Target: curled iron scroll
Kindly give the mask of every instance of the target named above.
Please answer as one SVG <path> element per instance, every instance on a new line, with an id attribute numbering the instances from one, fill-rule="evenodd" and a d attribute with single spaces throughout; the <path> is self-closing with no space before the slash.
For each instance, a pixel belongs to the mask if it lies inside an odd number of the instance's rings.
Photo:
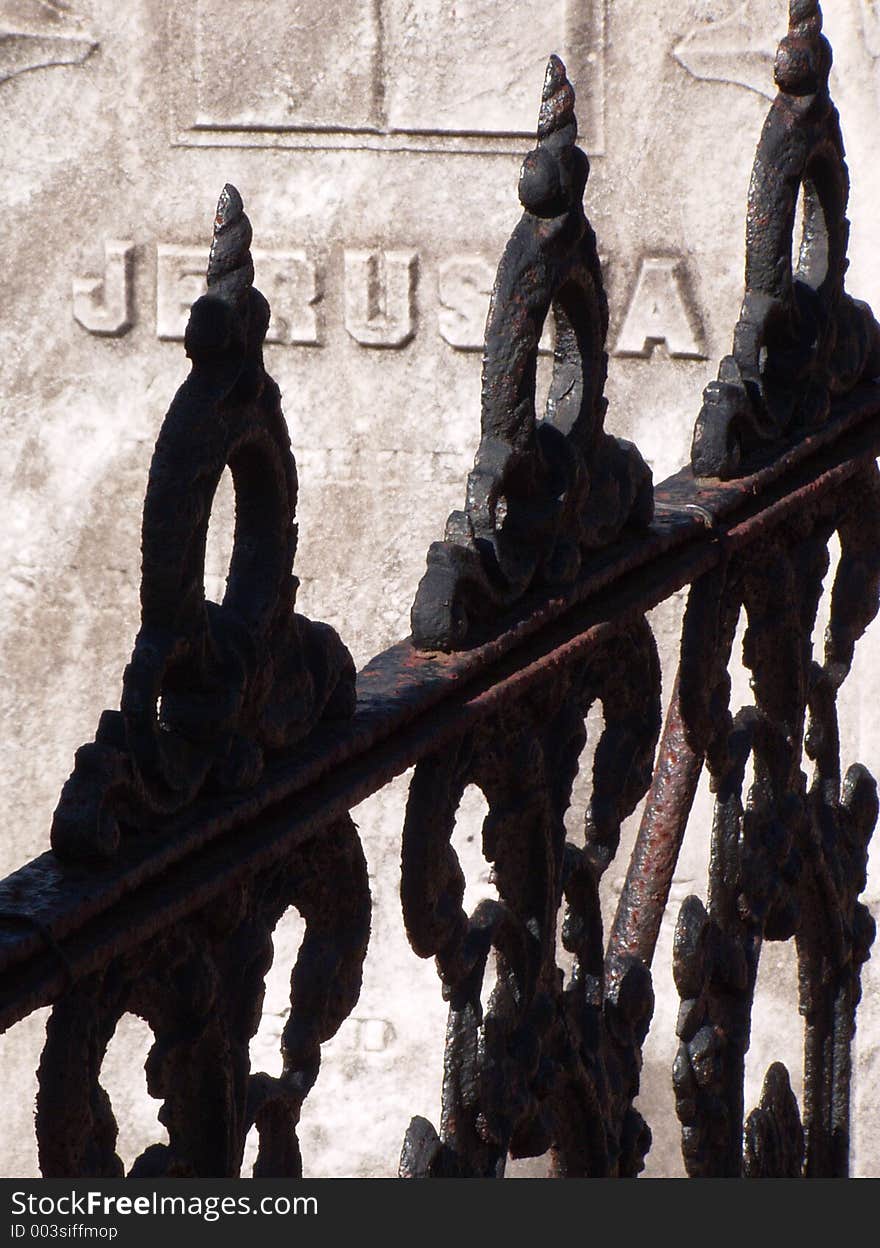
<path id="1" fill-rule="evenodd" d="M 296 547 L 297 475 L 277 385 L 265 371 L 261 352 L 271 313 L 266 299 L 253 287 L 252 230 L 236 188 L 226 185 L 218 204 L 207 274 L 208 293 L 193 305 L 185 340 L 193 371 L 173 400 L 156 442 L 144 506 L 142 540 L 141 627 L 124 677 L 120 710 L 103 713 L 94 742 L 80 748 L 54 817 L 51 846 L 60 857 L 75 858 L 113 855 L 118 844 L 120 823 L 141 828 L 185 807 L 205 788 L 242 789 L 259 779 L 267 753 L 296 745 L 321 718 L 350 716 L 354 708 L 354 665 L 344 645 L 330 627 L 295 614 L 297 580 L 291 573 Z M 233 551 L 222 605 L 205 600 L 203 561 L 214 494 L 227 465 L 235 487 L 236 515 Z"/>
<path id="2" fill-rule="evenodd" d="M 46 1027 L 46 1042 L 40 1063 L 36 1121 L 41 1170 L 46 1177 L 123 1177 L 125 1169 L 117 1150 L 118 1127 L 111 1098 L 102 1083 L 102 1068 L 109 1043 L 123 1014 L 134 1014 L 148 1023 L 155 1038 L 144 1067 L 150 1095 L 163 1103 L 158 1113 L 168 1140 L 150 1144 L 134 1161 L 128 1176 L 143 1179 L 239 1176 L 248 1130 L 255 1125 L 260 1141 L 253 1177 L 303 1177 L 297 1128 L 302 1107 L 319 1074 L 322 1045 L 335 1034 L 358 1000 L 370 923 L 370 895 L 363 849 L 349 815 L 323 827 L 321 834 L 174 923 L 76 983 L 55 1005 Z M 292 968 L 290 1008 L 281 1037 L 283 1068 L 279 1077 L 250 1069 L 249 1045 L 261 1021 L 267 970 L 274 960 L 273 932 L 288 906 L 294 906 L 305 922 L 305 934 Z"/>
<path id="3" fill-rule="evenodd" d="M 552 56 L 547 67 L 535 149 L 524 158 L 518 196 L 525 210 L 508 243 L 498 269 L 487 322 L 483 360 L 481 439 L 467 484 L 465 508 L 449 515 L 444 540 L 431 545 L 412 611 L 413 640 L 420 649 L 454 650 L 468 643 L 475 627 L 516 602 L 533 585 L 571 583 L 588 552 L 613 541 L 627 524 L 648 525 L 653 515 L 652 475 L 635 447 L 604 432 L 608 312 L 594 233 L 583 211 L 583 194 L 589 174 L 589 160 L 578 147 L 573 89 L 560 58 Z M 556 333 L 553 372 L 543 421 L 536 417 L 536 370 L 541 332 L 552 309 Z"/>
<path id="4" fill-rule="evenodd" d="M 691 466 L 698 477 L 731 478 L 745 474 L 744 462 L 826 422 L 833 397 L 880 373 L 880 331 L 868 306 L 851 298 L 845 290 L 849 225 L 846 215 L 850 185 L 838 115 L 828 90 L 833 51 L 822 33 L 822 10 L 816 0 L 791 0 L 789 32 L 778 47 L 774 75 L 779 90 L 768 115 L 756 154 L 749 192 L 746 239 L 746 290 L 731 354 L 722 359 L 718 379 L 707 386 L 694 434 Z M 803 230 L 797 264 L 792 264 L 792 241 L 800 195 L 803 199 Z"/>
<path id="5" fill-rule="evenodd" d="M 682 1003 L 676 1027 L 680 1042 L 673 1075 L 685 1163 L 691 1176 L 843 1176 L 849 1167 L 851 1051 L 863 968 L 875 936 L 875 923 L 864 902 L 869 844 L 878 815 L 877 784 L 858 762 L 843 770 L 837 698 L 852 666 L 856 644 L 877 613 L 880 576 L 880 476 L 873 462 L 747 551 L 692 583 L 682 634 L 681 705 L 688 746 L 705 759 L 716 798 L 706 903 L 692 895 L 683 903 L 675 931 L 673 970 Z M 793 939 L 797 946 L 800 1014 L 805 1018 L 803 1119 L 783 1066 L 770 1067 L 759 1107 L 746 1117 L 744 1081 L 758 971 L 764 943 Z M 731 713 L 728 666 L 741 607 L 747 616 L 742 662 L 750 670 L 754 704 Z M 813 658 L 813 638 L 833 533 L 841 544 L 823 656 Z"/>
<path id="6" fill-rule="evenodd" d="M 654 1007 L 650 973 L 638 959 L 623 957 L 604 963 L 599 884 L 619 848 L 621 825 L 649 786 L 660 721 L 660 668 L 654 638 L 644 618 L 609 633 L 585 663 L 555 666 L 531 698 L 507 704 L 500 716 L 417 764 L 411 784 L 402 844 L 401 899 L 408 938 L 419 957 L 434 956 L 449 1007 L 440 1127 L 415 1116 L 403 1140 L 401 1177 L 503 1177 L 508 1157 L 533 1157 L 552 1150 L 554 1174 L 571 1177 L 633 1175 L 641 1170 L 651 1134 L 632 1102 L 638 1093 L 641 1049 Z M 465 875 L 451 839 L 461 798 L 468 784 L 476 784 L 488 804 L 481 842 L 499 895 L 465 913 Z M 606 720 L 594 753 L 592 790 L 581 839 L 567 840 L 565 817 L 586 739 L 585 716 L 598 699 Z M 566 979 L 557 963 L 560 909 L 562 946 L 573 961 Z M 494 967 L 496 983 L 484 1007 L 483 1000 Z"/>

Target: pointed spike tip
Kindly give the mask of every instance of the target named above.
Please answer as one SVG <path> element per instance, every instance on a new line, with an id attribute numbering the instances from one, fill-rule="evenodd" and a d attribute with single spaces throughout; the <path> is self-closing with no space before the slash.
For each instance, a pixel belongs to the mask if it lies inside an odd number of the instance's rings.
<path id="1" fill-rule="evenodd" d="M 558 55 L 551 54 L 546 68 L 537 131 L 540 140 L 573 124 L 576 132 L 576 123 L 574 114 L 575 96 L 574 89 L 568 79 L 565 65 Z"/>
<path id="2" fill-rule="evenodd" d="M 207 268 L 207 284 L 213 293 L 239 301 L 252 283 L 254 276 L 253 260 L 250 251 L 252 232 L 250 221 L 244 211 L 243 200 L 236 187 L 227 183 L 220 194 L 214 220 L 213 238 Z"/>
<path id="3" fill-rule="evenodd" d="M 548 100 L 567 80 L 567 71 L 564 63 L 558 55 L 554 53 L 549 57 L 545 72 L 545 76 L 542 95 L 543 100 Z"/>
<path id="4" fill-rule="evenodd" d="M 215 229 L 222 229 L 244 214 L 244 207 L 242 198 L 236 187 L 230 183 L 226 183 L 219 197 L 215 217 Z"/>
<path id="5" fill-rule="evenodd" d="M 793 31 L 798 27 L 806 23 L 818 22 L 817 34 L 822 29 L 822 17 L 821 6 L 818 0 L 790 0 L 789 7 L 789 28 Z"/>

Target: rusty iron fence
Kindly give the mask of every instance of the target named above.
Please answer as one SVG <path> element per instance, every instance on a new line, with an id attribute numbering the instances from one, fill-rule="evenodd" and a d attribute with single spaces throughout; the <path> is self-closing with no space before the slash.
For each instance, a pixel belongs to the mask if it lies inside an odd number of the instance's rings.
<path id="1" fill-rule="evenodd" d="M 407 638 L 357 673 L 337 633 L 295 613 L 296 471 L 277 388 L 262 364 L 270 309 L 254 285 L 250 224 L 237 190 L 227 185 L 217 208 L 206 295 L 193 305 L 185 345 L 193 369 L 171 405 L 155 447 L 143 513 L 142 623 L 122 683 L 121 709 L 102 713 L 94 741 L 81 747 L 54 816 L 50 850 L 0 883 L 0 1030 L 51 1004 L 35 1114 L 44 1175 L 121 1176 L 115 1116 L 99 1077 L 106 1048 L 124 1012 L 145 1018 L 156 1038 L 145 1069 L 169 1136 L 136 1159 L 133 1176 L 237 1176 L 250 1127 L 260 1133 L 256 1177 L 301 1174 L 297 1124 L 327 1042 L 356 1005 L 372 915 L 365 860 L 350 808 L 414 765 L 402 838 L 402 918 L 415 953 L 434 958 L 449 1012 L 440 1124 L 414 1118 L 401 1145 L 401 1176 L 502 1176 L 508 1158 L 550 1154 L 558 1176 L 633 1176 L 642 1169 L 652 1134 L 634 1106 L 653 1005 L 651 962 L 701 770 L 707 768 L 715 796 L 706 903 L 686 899 L 675 926 L 674 979 L 681 998 L 673 1079 L 686 1168 L 692 1176 L 845 1176 L 848 1168 L 851 1040 L 875 923 L 859 900 L 878 806 L 875 781 L 858 763 L 842 771 L 835 704 L 859 639 L 877 612 L 880 576 L 880 332 L 869 309 L 845 293 L 848 180 L 818 3 L 795 0 L 775 65 L 778 91 L 759 142 L 748 203 L 746 291 L 732 350 L 703 396 L 689 465 L 657 487 L 637 448 L 604 430 L 607 308 L 595 240 L 582 205 L 590 164 L 577 146 L 573 90 L 557 57 L 548 64 L 535 148 L 524 159 L 518 193 L 524 210 L 499 266 L 486 332 L 482 380 L 482 434 L 463 503 L 429 551 Z M 747 1113 L 743 1090 L 753 997 L 763 942 L 796 941 L 805 1036 L 804 1101 L 799 1107 L 782 1064 L 770 1066 L 759 1106 Z M 275 924 L 290 905 L 305 919 L 277 1078 L 250 1071 L 248 1045 L 258 1026 Z M 489 803 L 481 840 L 499 895 L 465 914 L 463 874 L 450 840 L 461 796 L 475 784 Z M 227 465 L 237 493 L 234 549 L 223 603 L 204 599 L 205 541 L 214 492 Z M 679 664 L 662 735 L 658 652 L 645 612 L 689 585 Z M 615 921 L 603 936 L 598 886 L 618 849 L 621 824 L 648 795 Z M 583 838 L 567 839 L 565 823 L 591 705 L 604 708 Z M 728 662 L 741 612 L 754 704 L 732 709 Z M 557 335 L 545 417 L 535 416 L 537 346 L 551 310 Z M 811 641 L 834 534 L 841 545 L 823 654 L 814 658 Z M 791 236 L 801 196 L 804 234 L 794 263 Z M 496 982 L 485 1008 L 480 995 L 492 964 Z M 558 918 L 569 971 L 558 967 Z"/>

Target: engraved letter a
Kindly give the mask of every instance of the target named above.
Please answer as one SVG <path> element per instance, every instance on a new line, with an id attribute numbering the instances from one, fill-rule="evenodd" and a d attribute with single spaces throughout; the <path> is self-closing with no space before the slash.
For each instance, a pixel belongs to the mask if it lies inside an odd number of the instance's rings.
<path id="1" fill-rule="evenodd" d="M 676 358 L 699 359 L 706 358 L 702 342 L 702 330 L 689 308 L 683 285 L 683 265 L 677 257 L 646 257 L 642 262 L 636 284 L 614 352 L 616 356 L 650 357 L 656 344 L 665 343 L 670 356 Z"/>

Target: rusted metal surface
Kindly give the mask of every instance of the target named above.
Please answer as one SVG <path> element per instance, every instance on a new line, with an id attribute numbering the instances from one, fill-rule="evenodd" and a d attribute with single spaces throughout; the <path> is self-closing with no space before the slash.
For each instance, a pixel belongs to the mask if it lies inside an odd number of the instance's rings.
<path id="1" fill-rule="evenodd" d="M 741 476 L 744 460 L 793 434 L 811 430 L 827 421 L 833 396 L 880 372 L 880 330 L 869 307 L 851 298 L 844 289 L 849 231 L 846 213 L 850 185 L 837 111 L 830 97 L 828 83 L 833 51 L 822 33 L 822 11 L 816 0 L 791 0 L 789 32 L 778 47 L 774 75 L 779 90 L 767 118 L 757 151 L 750 185 L 746 237 L 746 290 L 731 354 L 722 360 L 718 380 L 708 385 L 694 434 L 692 464 L 698 476 Z M 803 197 L 803 231 L 796 270 L 792 269 L 792 238 L 800 193 Z"/>
<path id="2" fill-rule="evenodd" d="M 690 745 L 682 718 L 679 697 L 679 679 L 676 675 L 651 786 L 608 942 L 609 961 L 631 956 L 649 967 L 652 961 L 674 873 L 703 766 L 703 758 Z"/>
<path id="3" fill-rule="evenodd" d="M 404 839 L 402 897 L 410 942 L 421 957 L 433 954 L 450 1008 L 440 1129 L 416 1118 L 403 1145 L 401 1174 L 501 1177 L 507 1158 L 550 1152 L 559 1175 L 633 1175 L 641 1169 L 651 1133 L 635 1109 L 642 1048 L 653 1010 L 650 964 L 704 757 L 717 795 L 707 911 L 695 896 L 685 902 L 676 934 L 674 972 L 682 999 L 674 1080 L 685 1162 L 691 1176 L 846 1174 L 851 1043 L 863 964 L 874 936 L 874 923 L 857 897 L 864 888 L 868 845 L 878 814 L 876 784 L 862 767 L 852 766 L 842 786 L 835 699 L 852 661 L 854 645 L 877 611 L 880 582 L 880 479 L 873 463 L 849 473 L 838 464 L 825 472 L 825 492 L 803 477 L 784 494 L 769 480 L 761 509 L 724 517 L 732 493 L 718 480 L 694 491 L 684 473 L 669 492 L 715 541 L 714 566 L 694 579 L 683 632 L 680 669 L 655 778 L 605 960 L 597 886 L 619 843 L 620 820 L 648 786 L 643 753 L 657 725 L 647 706 L 657 675 L 631 654 L 628 677 L 606 656 L 604 696 L 591 683 L 592 664 L 567 674 L 557 703 L 530 698 L 534 719 L 499 722 L 487 736 L 471 734 L 419 764 L 411 788 Z M 758 149 L 749 208 L 746 298 L 734 345 L 696 423 L 692 468 L 700 477 L 731 478 L 755 449 L 775 455 L 829 418 L 831 396 L 880 371 L 880 338 L 870 310 L 845 296 L 847 178 L 837 116 L 826 91 L 831 56 L 816 3 L 792 0 L 789 32 L 776 61 L 779 92 Z M 762 941 L 797 939 L 806 1041 L 804 1121 L 782 1066 L 770 1067 L 760 1106 L 744 1121 L 745 1056 Z M 445 547 L 434 547 L 413 615 L 417 639 L 446 648 L 463 643 L 471 613 L 462 575 L 439 577 L 454 550 L 515 567 L 515 557 L 500 548 L 508 519 L 507 493 L 478 457 L 469 487 L 487 503 L 453 519 Z M 465 882 L 450 841 L 456 808 L 469 781 L 481 787 L 490 808 L 483 827 L 483 854 L 494 864 L 500 899 L 466 915 L 460 907 Z M 597 748 L 583 843 L 566 841 L 562 822 L 582 745 L 586 708 L 601 696 L 607 725 Z M 748 615 L 743 662 L 752 670 L 755 705 L 731 715 L 728 663 L 740 609 Z M 823 665 L 813 661 L 811 639 L 834 532 L 842 542 Z M 564 910 L 563 943 L 576 960 L 563 984 L 545 898 L 554 886 Z M 483 381 L 492 377 L 492 321 L 516 300 L 502 263 L 491 312 Z M 807 193 L 799 278 L 793 284 L 789 253 L 797 190 Z M 487 463 L 498 444 L 484 385 L 483 432 Z M 484 1014 L 480 994 L 493 955 L 497 981 Z M 530 532 L 514 545 L 532 575 Z M 515 411 L 533 419 L 533 384 Z M 801 767 L 803 750 L 816 763 L 811 785 Z M 748 759 L 754 762 L 755 783 L 742 795 Z M 642 684 L 640 713 L 634 716 L 633 682 Z M 642 655 L 654 642 L 643 622 Z M 675 503 L 660 498 L 657 512 L 669 514 Z M 546 768 L 550 739 L 556 764 Z"/>
<path id="4" fill-rule="evenodd" d="M 722 542 L 746 548 L 753 539 L 848 480 L 880 452 L 880 387 L 864 387 L 839 419 L 839 440 L 807 460 L 799 453 L 788 473 L 697 489 L 687 469 L 656 489 L 663 505 L 646 539 L 655 555 L 646 562 L 624 547 L 615 561 L 577 583 L 566 598 L 555 598 L 483 646 L 454 655 L 426 655 L 405 641 L 376 657 L 358 675 L 355 717 L 331 731 L 319 727 L 295 759 L 274 762 L 253 790 L 219 799 L 203 797 L 164 827 L 122 846 L 114 861 L 101 869 L 62 862 L 47 853 L 0 883 L 0 975 L 9 976 L 17 965 L 41 963 L 52 971 L 46 988 L 25 1007 L 6 977 L 0 989 L 0 1023 L 6 1024 L 53 997 L 65 984 L 58 959 L 48 952 L 47 936 L 62 947 L 101 916 L 123 913 L 153 881 L 171 879 L 234 831 L 238 864 L 243 870 L 253 852 L 250 832 L 263 822 L 279 827 L 279 845 L 293 844 L 320 826 L 320 810 L 338 813 L 368 796 L 457 731 L 503 705 L 512 688 L 527 690 L 543 680 L 544 664 L 582 661 L 594 645 L 602 623 L 642 614 L 715 565 L 722 557 Z M 714 530 L 687 508 L 690 499 L 719 518 Z M 113 939 L 129 940 L 124 919 Z"/>
<path id="5" fill-rule="evenodd" d="M 132 1177 L 235 1176 L 239 1172 L 246 1133 L 255 1123 L 261 1140 L 253 1177 L 301 1176 L 302 1168 L 296 1133 L 301 1107 L 318 1074 L 321 1043 L 333 1035 L 357 1002 L 371 918 L 366 865 L 354 826 L 347 814 L 323 830 L 321 840 L 286 855 L 269 868 L 251 874 L 187 917 L 162 926 L 125 956 L 118 954 L 81 979 L 64 996 L 51 1015 L 39 1071 L 36 1125 L 42 1173 L 47 1177 L 77 1174 L 121 1178 L 124 1170 L 115 1150 L 117 1125 L 99 1077 L 106 1048 L 121 1015 L 130 1011 L 147 1020 L 156 1038 L 146 1064 L 149 1090 L 163 1102 L 162 1117 L 169 1143 L 151 1145 L 134 1161 Z M 264 977 L 272 960 L 271 932 L 283 913 L 294 904 L 306 922 L 306 933 L 291 976 L 291 1008 L 282 1035 L 283 1072 L 278 1078 L 249 1070 L 248 1045 L 260 1021 Z"/>
<path id="6" fill-rule="evenodd" d="M 841 760 L 835 703 L 859 639 L 877 612 L 880 583 L 880 385 L 872 381 L 873 318 L 843 294 L 845 177 L 817 5 L 796 0 L 777 69 L 782 90 L 764 133 L 750 206 L 748 295 L 735 347 L 743 393 L 726 365 L 699 418 L 697 470 L 722 446 L 717 477 L 695 477 L 692 464 L 654 489 L 638 452 L 603 432 L 606 310 L 593 235 L 580 203 L 589 166 L 575 145 L 573 91 L 557 58 L 549 64 L 535 150 L 526 158 L 519 192 L 525 211 L 500 266 L 484 354 L 482 438 L 465 503 L 431 553 L 413 613 L 414 636 L 373 659 L 357 677 L 337 635 L 293 613 L 296 474 L 277 389 L 261 364 L 269 308 L 253 287 L 249 224 L 233 187 L 220 198 L 206 297 L 194 304 L 186 341 L 194 370 L 172 405 L 156 448 L 144 511 L 143 621 L 118 712 L 104 712 L 95 742 L 81 749 L 56 813 L 52 850 L 0 883 L 0 1029 L 51 1003 L 36 1114 L 44 1173 L 120 1176 L 113 1111 L 99 1078 L 104 1052 L 122 1013 L 139 1013 L 155 1033 L 146 1073 L 170 1140 L 144 1150 L 132 1175 L 236 1175 L 250 1126 L 260 1132 L 256 1176 L 301 1174 L 297 1124 L 327 1041 L 356 1005 L 372 913 L 365 864 L 349 810 L 414 764 L 402 844 L 402 918 L 415 953 L 434 958 L 449 1014 L 440 1121 L 414 1118 L 402 1144 L 400 1175 L 503 1177 L 508 1158 L 550 1154 L 557 1176 L 629 1176 L 641 1171 L 652 1133 L 634 1105 L 654 1002 L 650 966 L 702 767 L 716 796 L 706 904 L 689 897 L 675 929 L 674 973 L 681 1000 L 674 1082 L 687 1170 L 693 1175 L 840 1176 L 848 1170 L 850 1043 L 874 922 L 859 899 L 878 806 L 873 778 Z M 806 1060 L 802 1107 L 781 1064 L 769 1067 L 759 1106 L 747 1114 L 743 1078 L 760 950 L 773 939 L 797 942 Z M 799 286 L 815 275 L 818 203 L 829 235 L 829 284 L 814 284 L 816 341 L 749 372 L 736 351 L 762 345 L 763 279 L 791 225 L 792 193 L 805 182 L 809 207 Z M 292 904 L 306 921 L 283 1039 L 280 1078 L 249 1070 L 248 1044 L 258 1025 L 274 926 Z M 231 574 L 222 605 L 203 600 L 204 539 L 215 487 L 227 462 L 233 470 L 239 506 Z M 464 877 L 450 837 L 467 786 L 477 785 L 489 805 L 481 836 L 499 898 L 464 912 Z M 690 585 L 679 664 L 660 747 L 660 668 L 646 611 Z M 608 944 L 599 905 L 601 880 L 618 852 L 622 821 L 648 796 Z M 582 834 L 565 830 L 591 705 L 604 709 Z M 533 374 L 542 324 L 554 308 L 558 347 L 547 417 L 536 421 Z M 741 612 L 755 704 L 731 708 L 728 661 Z M 823 656 L 814 659 L 811 639 L 834 535 L 841 547 Z M 801 290 L 784 306 L 803 329 L 806 294 Z"/>
<path id="7" fill-rule="evenodd" d="M 292 573 L 296 544 L 297 473 L 277 386 L 264 369 L 262 349 L 271 313 L 266 299 L 253 287 L 252 230 L 236 188 L 226 185 L 218 205 L 207 272 L 208 293 L 192 305 L 185 346 L 193 367 L 164 420 L 154 451 L 144 507 L 142 535 L 141 628 L 124 675 L 120 711 L 104 711 L 94 742 L 81 748 L 54 815 L 51 844 L 57 857 L 73 860 L 112 856 L 119 850 L 120 830 L 150 829 L 161 817 L 186 809 L 201 792 L 233 793 L 251 788 L 263 772 L 268 757 L 302 742 L 318 721 L 349 718 L 354 708 L 354 663 L 332 628 L 294 613 L 298 582 Z M 215 492 L 228 465 L 236 491 L 236 525 L 226 590 L 222 604 L 205 601 L 204 566 L 208 524 Z"/>
<path id="8" fill-rule="evenodd" d="M 299 1175 L 302 1171 L 296 1128 L 303 1102 L 318 1075 L 321 1044 L 335 1033 L 357 1002 L 370 925 L 371 902 L 364 854 L 347 809 L 323 818 L 321 839 L 273 858 L 261 870 L 252 861 L 219 891 L 191 878 L 187 904 L 168 914 L 168 879 L 163 879 L 136 941 L 117 939 L 99 955 L 87 920 L 114 904 L 137 930 L 137 912 L 118 868 L 168 816 L 188 810 L 203 794 L 221 801 L 253 789 L 273 756 L 302 744 L 316 724 L 344 721 L 354 712 L 354 662 L 334 631 L 294 613 L 297 475 L 277 387 L 263 367 L 262 350 L 271 310 L 252 282 L 251 227 L 237 191 L 227 184 L 218 205 L 207 272 L 208 294 L 193 305 L 185 337 L 193 372 L 178 392 L 158 436 L 144 506 L 141 628 L 123 682 L 121 709 L 103 713 L 94 742 L 80 749 L 52 822 L 52 851 L 61 869 L 6 883 L 15 906 L 5 906 L 7 925 L 18 908 L 64 975 L 63 991 L 49 1020 L 40 1067 L 36 1127 L 43 1174 L 121 1177 L 113 1110 L 99 1080 L 104 1054 L 121 1015 L 130 1011 L 148 1020 L 156 1039 L 147 1062 L 149 1088 L 163 1101 L 162 1117 L 170 1142 L 149 1146 L 130 1170 L 137 1177 L 237 1175 L 248 1129 L 256 1125 L 260 1141 L 255 1176 Z M 290 1012 L 282 1039 L 283 1071 L 278 1079 L 249 1069 L 249 1043 L 259 1024 L 273 928 L 291 904 L 306 921 L 305 937 L 292 973 Z M 205 546 L 213 495 L 228 464 L 236 490 L 235 539 L 223 604 L 205 602 Z M 92 950 L 91 966 L 60 948 L 56 935 L 68 934 L 49 918 L 59 893 L 81 897 L 70 921 Z M 108 859 L 116 869 L 115 889 L 107 887 Z"/>
<path id="9" fill-rule="evenodd" d="M 876 782 L 857 763 L 842 772 L 835 700 L 851 666 L 856 642 L 877 613 L 880 584 L 880 472 L 872 463 L 843 489 L 825 496 L 697 581 L 691 589 L 682 636 L 681 709 L 689 748 L 705 756 L 716 798 L 707 907 L 693 896 L 684 903 L 676 932 L 674 970 L 682 1002 L 675 1084 L 686 1165 L 693 1175 L 771 1174 L 777 1162 L 767 1151 L 767 1114 L 774 1120 L 773 1138 L 788 1130 L 786 1162 L 809 1174 L 844 1175 L 848 1159 L 849 1052 L 860 990 L 859 975 L 873 939 L 874 921 L 857 899 L 865 885 L 867 846 L 877 818 Z M 743 1158 L 743 1079 L 757 969 L 764 941 L 791 939 L 797 942 L 801 1005 L 806 1022 L 804 1122 L 791 1113 L 784 1080 L 771 1078 L 762 1114 L 747 1129 Z M 727 664 L 740 610 L 748 617 L 742 659 L 752 673 L 754 704 L 732 712 Z M 822 661 L 814 660 L 811 639 L 829 559 L 828 542 L 836 532 L 841 546 Z M 743 791 L 748 760 L 754 765 L 754 783 Z M 803 770 L 803 754 L 814 763 L 811 778 Z"/>
<path id="10" fill-rule="evenodd" d="M 651 1135 L 632 1104 L 638 1090 L 637 1053 L 653 1008 L 649 973 L 639 966 L 622 966 L 606 992 L 602 981 L 599 882 L 618 849 L 621 821 L 631 812 L 649 784 L 660 719 L 660 671 L 653 635 L 643 619 L 609 633 L 584 663 L 547 665 L 541 687 L 443 750 L 418 763 L 411 786 L 403 838 L 401 898 L 411 946 L 422 957 L 435 956 L 445 998 L 450 1002 L 440 1135 L 418 1118 L 404 1141 L 402 1172 L 407 1176 L 501 1177 L 508 1157 L 538 1156 L 552 1148 L 558 1175 L 632 1175 L 641 1170 Z M 483 826 L 483 851 L 492 866 L 500 900 L 481 903 L 470 917 L 461 909 L 465 880 L 450 842 L 457 806 L 470 782 L 483 791 L 490 809 Z M 564 819 L 586 734 L 584 719 L 596 699 L 604 706 L 605 728 L 596 748 L 593 796 L 586 818 L 584 847 L 566 840 Z M 565 988 L 557 966 L 556 914 L 564 897 L 563 944 L 576 961 Z M 497 980 L 484 1013 L 480 993 L 492 959 Z"/>
<path id="11" fill-rule="evenodd" d="M 482 377 L 482 436 L 467 486 L 465 509 L 449 515 L 443 542 L 433 543 L 411 613 L 414 643 L 422 649 L 455 650 L 469 643 L 474 627 L 519 600 L 529 588 L 571 584 L 588 554 L 612 542 L 626 526 L 642 531 L 652 517 L 652 475 L 635 446 L 605 433 L 608 310 L 594 233 L 584 214 L 582 200 L 590 169 L 587 155 L 578 147 L 573 88 L 558 56 L 548 63 L 538 123 L 536 148 L 524 157 L 518 195 L 525 211 L 511 237 L 498 268 L 487 322 Z M 555 327 L 554 364 L 544 419 L 537 420 L 535 388 L 539 341 L 551 308 Z"/>

